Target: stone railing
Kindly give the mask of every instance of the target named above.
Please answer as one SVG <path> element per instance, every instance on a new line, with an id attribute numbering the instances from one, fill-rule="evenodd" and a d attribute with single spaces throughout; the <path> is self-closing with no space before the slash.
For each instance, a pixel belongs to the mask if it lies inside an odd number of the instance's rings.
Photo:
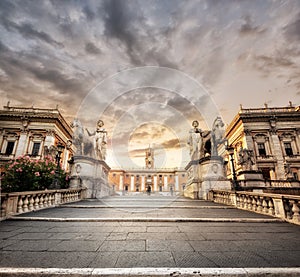
<path id="1" fill-rule="evenodd" d="M 1 219 L 5 219 L 13 215 L 34 211 L 45 208 L 52 207 L 65 203 L 75 202 L 85 198 L 85 193 L 86 189 L 80 188 L 69 188 L 71 189 L 48 190 L 39 191 L 17 192 L 13 193 L 1 194 Z"/>
<path id="2" fill-rule="evenodd" d="M 238 208 L 262 214 L 264 214 L 280 218 L 292 223 L 300 225 L 300 217 L 299 213 L 300 209 L 300 196 L 265 193 L 248 192 L 215 190 L 211 190 L 209 193 L 209 200 L 220 203 L 228 205 L 232 205 Z"/>
<path id="3" fill-rule="evenodd" d="M 261 183 L 264 183 L 264 186 L 261 188 L 268 187 L 266 188 L 278 187 L 282 188 L 286 187 L 291 188 L 300 188 L 300 181 L 298 180 L 257 180 Z M 240 187 L 250 187 L 252 186 L 248 184 L 252 183 L 253 185 L 253 179 L 252 181 L 244 180 L 238 180 L 238 183 Z"/>

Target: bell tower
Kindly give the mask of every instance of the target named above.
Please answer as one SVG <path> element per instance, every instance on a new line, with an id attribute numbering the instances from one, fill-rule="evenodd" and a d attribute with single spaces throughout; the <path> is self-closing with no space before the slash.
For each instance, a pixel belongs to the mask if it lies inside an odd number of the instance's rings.
<path id="1" fill-rule="evenodd" d="M 155 168 L 154 167 L 154 152 L 152 148 L 151 149 L 150 144 L 148 149 L 146 149 L 146 159 L 145 157 L 146 168 L 151 169 Z"/>

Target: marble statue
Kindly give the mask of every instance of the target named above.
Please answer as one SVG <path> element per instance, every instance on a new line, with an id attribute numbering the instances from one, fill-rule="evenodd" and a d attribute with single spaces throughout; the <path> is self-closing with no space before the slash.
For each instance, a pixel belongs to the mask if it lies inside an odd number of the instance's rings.
<path id="1" fill-rule="evenodd" d="M 89 136 L 93 136 L 94 138 L 94 148 L 95 154 L 97 159 L 101 160 L 105 160 L 106 156 L 107 137 L 107 133 L 105 129 L 103 128 L 104 124 L 105 123 L 101 120 L 98 120 L 97 125 L 95 131 L 91 133 L 87 128 L 86 130 Z"/>
<path id="2" fill-rule="evenodd" d="M 203 142 L 202 137 L 202 131 L 199 127 L 198 129 L 199 123 L 196 119 L 192 122 L 193 130 L 192 128 L 189 132 L 189 137 L 188 144 L 190 147 L 190 155 L 192 160 L 196 160 L 200 159 L 200 150 L 201 152 Z"/>
<path id="3" fill-rule="evenodd" d="M 212 127 L 211 136 L 211 156 L 218 156 L 218 150 L 217 152 L 218 145 L 223 143 L 224 142 L 225 142 L 224 136 L 225 132 L 225 128 L 224 127 L 225 125 L 222 120 L 221 117 L 218 116 L 215 120 Z"/>
<path id="4" fill-rule="evenodd" d="M 253 170 L 253 165 L 255 164 L 253 152 L 252 150 L 246 149 L 242 147 L 240 147 L 237 154 L 238 154 L 238 164 L 242 166 L 243 170 Z"/>
<path id="5" fill-rule="evenodd" d="M 71 128 L 73 128 L 73 139 L 72 143 L 75 145 L 76 149 L 76 154 L 81 155 L 93 156 L 93 146 L 92 144 L 86 136 L 84 132 L 84 129 L 79 119 L 77 118 L 75 118 L 71 124 Z"/>

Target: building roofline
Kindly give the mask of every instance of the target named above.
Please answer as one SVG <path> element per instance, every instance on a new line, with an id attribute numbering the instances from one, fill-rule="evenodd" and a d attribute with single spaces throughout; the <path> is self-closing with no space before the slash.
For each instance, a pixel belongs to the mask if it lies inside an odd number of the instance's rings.
<path id="1" fill-rule="evenodd" d="M 20 107 L 5 105 L 7 106 L 3 106 L 3 110 L 0 110 L 0 116 L 21 117 L 27 116 L 33 118 L 58 119 L 58 122 L 69 135 L 72 136 L 73 132 L 70 126 L 64 118 L 57 107 L 53 109 L 45 108 L 26 107 Z"/>
<path id="2" fill-rule="evenodd" d="M 226 129 L 225 133 L 226 137 L 234 128 L 238 123 L 240 121 L 246 118 L 265 118 L 269 119 L 275 116 L 276 116 L 276 118 L 284 117 L 294 115 L 300 116 L 300 106 L 292 106 L 290 103 L 290 106 L 284 107 L 268 107 L 266 104 L 264 108 L 244 108 L 241 106 L 239 111 L 235 116 Z"/>

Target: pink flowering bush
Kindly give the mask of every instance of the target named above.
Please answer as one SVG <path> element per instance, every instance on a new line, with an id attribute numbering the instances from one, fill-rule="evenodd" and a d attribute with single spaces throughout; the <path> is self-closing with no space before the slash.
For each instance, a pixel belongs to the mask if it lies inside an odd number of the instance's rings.
<path id="1" fill-rule="evenodd" d="M 62 168 L 57 169 L 57 165 L 55 161 L 51 156 L 47 156 L 43 159 L 34 159 L 27 156 L 21 156 L 5 165 L 4 173 L 1 177 L 2 184 L 1 188 L 2 192 L 15 192 L 36 190 L 40 190 L 49 189 L 53 183 L 56 177 L 61 188 L 68 188 L 68 177 L 65 171 L 61 169 Z M 57 170 L 57 176 L 55 175 Z"/>

